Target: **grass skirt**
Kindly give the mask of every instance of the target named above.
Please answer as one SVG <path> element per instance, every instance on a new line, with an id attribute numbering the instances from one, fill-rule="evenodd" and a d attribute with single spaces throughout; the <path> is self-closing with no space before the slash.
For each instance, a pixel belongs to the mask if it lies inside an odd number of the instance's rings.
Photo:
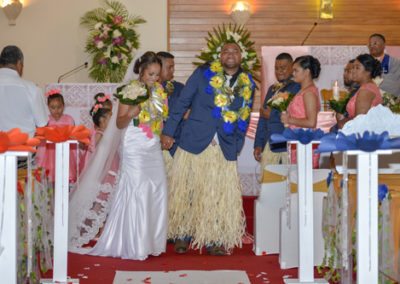
<path id="1" fill-rule="evenodd" d="M 245 220 L 242 203 L 242 195 L 236 161 L 227 161 L 218 145 L 214 146 L 209 145 L 201 154 L 195 155 L 178 148 L 174 156 L 173 166 L 170 172 L 169 197 L 169 225 L 168 238 L 182 238 L 188 236 L 192 236 L 192 248 L 199 249 L 209 244 L 223 245 L 228 252 L 236 246 L 241 247 L 243 236 L 245 232 Z"/>
<path id="2" fill-rule="evenodd" d="M 288 154 L 285 150 L 285 152 L 272 152 L 270 149 L 269 143 L 267 143 L 264 148 L 264 150 L 262 154 L 260 164 L 261 162 L 261 174 L 262 176 L 264 170 L 267 165 L 286 164 L 288 164 Z"/>

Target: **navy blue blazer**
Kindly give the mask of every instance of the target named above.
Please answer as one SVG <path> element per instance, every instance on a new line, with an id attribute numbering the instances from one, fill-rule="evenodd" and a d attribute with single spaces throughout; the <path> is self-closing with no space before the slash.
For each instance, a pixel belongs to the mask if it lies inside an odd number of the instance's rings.
<path id="1" fill-rule="evenodd" d="M 235 122 L 235 131 L 231 134 L 226 134 L 223 129 L 223 119 L 218 119 L 213 117 L 212 112 L 215 106 L 214 101 L 214 95 L 209 94 L 205 91 L 210 81 L 205 77 L 204 73 L 208 66 L 204 65 L 197 68 L 187 81 L 185 86 L 182 90 L 178 99 L 170 110 L 169 117 L 164 125 L 163 134 L 168 136 L 173 137 L 184 114 L 190 107 L 190 114 L 183 126 L 179 142 L 179 147 L 188 152 L 195 154 L 199 154 L 209 146 L 216 132 L 218 136 L 218 141 L 225 158 L 230 161 L 235 161 L 243 146 L 245 134 L 239 130 Z M 243 97 L 236 96 L 230 106 L 231 110 L 237 111 L 243 105 Z"/>
<path id="2" fill-rule="evenodd" d="M 259 147 L 264 148 L 267 142 L 269 142 L 272 134 L 281 134 L 284 130 L 284 126 L 280 119 L 280 113 L 277 109 L 272 109 L 269 120 L 260 116 L 257 127 L 255 139 L 254 144 L 254 148 Z M 301 87 L 300 84 L 293 81 L 289 81 L 279 92 L 288 92 L 293 94 L 297 94 Z M 286 151 L 286 143 L 279 143 L 275 145 L 270 145 L 271 151 L 275 152 L 279 152 Z M 267 101 L 274 95 L 273 86 L 272 84 L 269 88 L 262 106 L 265 108 L 267 107 Z"/>
<path id="3" fill-rule="evenodd" d="M 172 81 L 174 88 L 172 94 L 169 94 L 168 99 L 168 106 L 170 110 L 176 103 L 179 97 L 180 93 L 184 86 L 185 85 L 181 83 L 176 81 Z M 180 123 L 179 123 L 176 131 L 173 137 L 174 138 L 176 142 L 169 150 L 170 156 L 174 156 L 178 144 L 182 129 L 184 121 L 183 122 L 183 118 Z M 162 84 L 165 89 L 166 81 Z"/>

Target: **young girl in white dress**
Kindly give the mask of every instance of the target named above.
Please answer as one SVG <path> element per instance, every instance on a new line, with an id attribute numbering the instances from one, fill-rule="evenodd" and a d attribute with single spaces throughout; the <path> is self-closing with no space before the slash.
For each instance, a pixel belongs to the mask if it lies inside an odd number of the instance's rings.
<path id="1" fill-rule="evenodd" d="M 81 249 L 79 252 L 93 255 L 119 257 L 126 259 L 144 260 L 150 255 L 158 255 L 165 252 L 167 233 L 167 184 L 159 136 L 164 118 L 167 110 L 166 103 L 166 95 L 158 81 L 161 68 L 161 62 L 153 52 L 147 52 L 136 61 L 134 68 L 135 73 L 139 75 L 139 82 L 133 80 L 131 84 L 144 84 L 149 91 L 150 98 L 139 105 L 129 105 L 119 104 L 116 119 L 116 127 L 124 130 L 121 141 L 120 154 L 121 160 L 115 192 L 104 229 L 98 241 L 94 247 L 86 250 Z"/>

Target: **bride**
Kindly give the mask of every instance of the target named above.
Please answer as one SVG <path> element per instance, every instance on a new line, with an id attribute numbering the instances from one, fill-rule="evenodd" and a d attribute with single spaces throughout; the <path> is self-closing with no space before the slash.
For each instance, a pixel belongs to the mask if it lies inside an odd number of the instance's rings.
<path id="1" fill-rule="evenodd" d="M 158 255 L 165 251 L 167 232 L 167 186 L 163 159 L 159 139 L 163 117 L 167 109 L 165 105 L 165 94 L 158 81 L 161 67 L 161 63 L 154 52 L 147 52 L 135 61 L 134 72 L 139 75 L 139 80 L 129 83 L 137 85 L 138 81 L 146 85 L 149 90 L 150 98 L 143 103 L 134 106 L 119 104 L 118 111 L 110 123 L 115 123 L 118 129 L 111 127 L 107 128 L 103 138 L 105 142 L 100 144 L 95 156 L 91 161 L 86 172 L 82 174 L 82 182 L 77 190 L 71 194 L 70 219 L 70 251 L 85 254 L 104 256 L 120 257 L 126 259 L 144 260 L 150 255 Z M 120 143 L 119 157 L 121 161 L 115 184 L 110 179 L 114 173 L 109 169 L 116 152 L 111 150 L 117 148 Z M 102 234 L 93 248 L 82 248 L 82 246 L 94 238 L 102 225 L 108 212 L 109 212 Z M 98 182 L 90 187 L 93 175 Z M 97 169 L 102 162 L 105 169 Z M 101 154 L 102 149 L 110 154 L 106 155 Z"/>

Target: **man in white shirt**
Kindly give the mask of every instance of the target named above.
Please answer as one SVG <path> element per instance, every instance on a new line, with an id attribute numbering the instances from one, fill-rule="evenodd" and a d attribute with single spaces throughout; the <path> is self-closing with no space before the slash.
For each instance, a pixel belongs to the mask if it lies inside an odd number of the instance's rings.
<path id="1" fill-rule="evenodd" d="M 2 51 L 0 55 L 0 131 L 7 131 L 13 128 L 21 128 L 19 129 L 33 137 L 36 127 L 41 127 L 46 125 L 48 120 L 45 102 L 41 90 L 33 83 L 22 79 L 23 69 L 23 52 L 16 46 L 6 46 Z"/>

